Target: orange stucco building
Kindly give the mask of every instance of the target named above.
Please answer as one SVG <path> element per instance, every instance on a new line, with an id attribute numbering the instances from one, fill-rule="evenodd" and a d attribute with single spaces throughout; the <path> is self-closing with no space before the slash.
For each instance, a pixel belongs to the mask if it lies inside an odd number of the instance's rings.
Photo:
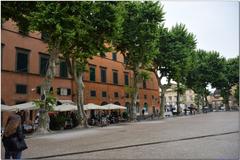
<path id="1" fill-rule="evenodd" d="M 35 99 L 39 99 L 40 95 L 40 91 L 39 86 L 42 84 L 46 70 L 46 66 L 48 58 L 47 44 L 42 41 L 42 35 L 38 32 L 30 33 L 26 35 L 21 34 L 16 26 L 13 22 L 7 21 L 2 25 L 1 32 L 1 47 L 2 45 L 1 55 L 1 104 L 12 105 L 30 101 Z M 124 90 L 124 86 L 128 84 L 132 76 L 132 72 L 124 68 L 124 59 L 122 55 L 118 53 L 106 53 L 105 57 L 96 56 L 89 60 L 88 71 L 84 75 L 85 90 L 84 95 L 84 104 L 93 103 L 98 104 L 115 103 L 124 106 L 129 106 L 130 100 Z M 57 75 L 53 81 L 52 86 L 53 91 L 59 100 L 74 100 L 76 95 L 75 92 L 74 82 L 71 78 L 67 71 L 66 63 L 61 58 L 56 70 Z M 155 109 L 159 109 L 159 92 L 156 78 L 152 73 L 151 78 L 144 84 L 140 85 L 139 99 L 138 102 L 139 107 L 137 108 L 138 114 L 142 109 L 145 105 L 146 113 L 153 113 Z"/>

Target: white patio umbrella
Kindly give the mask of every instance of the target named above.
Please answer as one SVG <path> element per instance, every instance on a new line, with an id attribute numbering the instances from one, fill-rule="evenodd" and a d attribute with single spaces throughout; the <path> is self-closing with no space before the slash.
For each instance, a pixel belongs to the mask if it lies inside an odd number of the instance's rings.
<path id="1" fill-rule="evenodd" d="M 31 102 L 21 103 L 23 104 L 14 105 L 15 108 L 16 106 L 17 110 L 34 110 L 39 109 L 35 104 L 34 102 L 30 101 Z"/>
<path id="2" fill-rule="evenodd" d="M 63 105 L 59 105 L 52 108 L 54 108 L 54 111 L 58 111 L 62 112 L 67 111 L 72 111 L 77 110 L 77 106 L 73 104 L 61 104 Z"/>
<path id="3" fill-rule="evenodd" d="M 14 106 L 10 106 L 1 104 L 1 111 L 17 111 L 17 108 Z"/>
<path id="4" fill-rule="evenodd" d="M 126 107 L 114 104 L 110 103 L 111 104 L 107 104 L 103 106 L 105 109 L 105 110 L 109 110 L 120 109 L 128 109 Z"/>
<path id="5" fill-rule="evenodd" d="M 98 110 L 105 109 L 105 107 L 91 103 L 87 103 L 89 104 L 84 105 L 84 110 Z"/>
<path id="6" fill-rule="evenodd" d="M 58 100 L 60 103 L 65 104 L 76 104 L 71 100 Z"/>

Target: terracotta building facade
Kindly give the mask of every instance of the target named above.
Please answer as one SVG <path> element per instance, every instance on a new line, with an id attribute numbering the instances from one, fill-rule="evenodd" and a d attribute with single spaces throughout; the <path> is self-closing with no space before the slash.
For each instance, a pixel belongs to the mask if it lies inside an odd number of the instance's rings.
<path id="1" fill-rule="evenodd" d="M 31 101 L 40 97 L 40 86 L 42 83 L 45 75 L 49 57 L 47 44 L 43 42 L 41 33 L 38 32 L 30 33 L 26 35 L 21 34 L 21 33 L 13 22 L 7 21 L 2 25 L 1 32 L 1 104 L 13 105 Z M 84 103 L 94 103 L 100 105 L 109 103 L 113 103 L 128 107 L 130 104 L 130 100 L 128 95 L 125 91 L 124 86 L 129 85 L 132 77 L 132 72 L 125 69 L 123 56 L 119 53 L 109 52 L 104 57 L 96 56 L 89 60 L 88 71 L 84 75 L 84 82 L 85 86 L 84 95 Z M 52 85 L 52 89 L 58 100 L 75 100 L 76 95 L 74 82 L 68 73 L 66 64 L 64 60 L 60 58 L 59 64 L 57 65 L 56 72 L 56 76 L 53 81 Z M 139 97 L 137 111 L 139 114 L 144 107 L 146 111 L 145 113 L 153 113 L 157 108 L 159 111 L 159 92 L 156 78 L 152 72 L 150 77 L 150 79 L 140 85 Z"/>

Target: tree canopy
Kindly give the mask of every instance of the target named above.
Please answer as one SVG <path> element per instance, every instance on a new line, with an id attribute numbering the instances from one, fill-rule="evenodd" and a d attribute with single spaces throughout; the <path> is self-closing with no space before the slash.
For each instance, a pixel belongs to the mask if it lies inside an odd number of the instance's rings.
<path id="1" fill-rule="evenodd" d="M 124 10 L 123 15 L 122 33 L 120 38 L 115 41 L 116 50 L 121 51 L 125 59 L 126 65 L 125 63 L 126 68 L 132 70 L 134 75 L 133 78 L 133 87 L 132 85 L 134 91 L 131 97 L 132 101 L 130 112 L 130 117 L 132 120 L 136 118 L 136 103 L 138 91 L 138 87 L 137 85 L 140 74 L 141 69 L 145 69 L 150 67 L 152 63 L 153 58 L 155 57 L 158 52 L 158 37 L 159 33 L 158 30 L 159 26 L 163 20 L 163 16 L 164 14 L 162 10 L 162 6 L 157 3 L 159 2 L 153 2 L 147 1 L 149 2 L 122 2 Z"/>
<path id="2" fill-rule="evenodd" d="M 221 91 L 220 93 L 224 100 L 224 104 L 226 104 L 226 109 L 229 110 L 229 98 L 232 94 L 233 97 L 234 95 L 231 91 L 233 86 L 237 86 L 239 82 L 239 57 L 235 57 L 237 58 L 231 58 L 227 60 L 223 61 L 223 67 L 219 69 L 217 65 L 214 69 L 214 72 L 220 74 L 220 76 L 218 76 L 214 75 L 215 80 L 214 78 L 212 85 Z"/>
<path id="3" fill-rule="evenodd" d="M 36 9 L 36 6 L 37 2 L 31 1 L 20 2 L 18 1 L 2 1 L 1 4 L 1 19 L 2 23 L 7 20 L 12 19 L 15 23 L 16 21 L 17 25 L 19 28 L 23 33 L 27 33 L 29 30 L 29 21 L 27 17 L 32 11 Z"/>

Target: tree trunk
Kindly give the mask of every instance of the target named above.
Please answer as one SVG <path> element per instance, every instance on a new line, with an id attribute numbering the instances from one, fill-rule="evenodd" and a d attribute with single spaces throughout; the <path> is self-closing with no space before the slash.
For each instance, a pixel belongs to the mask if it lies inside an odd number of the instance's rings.
<path id="1" fill-rule="evenodd" d="M 136 112 L 136 107 L 138 92 L 138 85 L 137 87 L 138 81 L 137 79 L 138 73 L 137 71 L 134 72 L 133 81 L 133 89 L 134 91 L 132 96 L 131 97 L 131 103 L 130 116 L 130 120 L 132 121 L 136 121 L 137 117 Z"/>
<path id="2" fill-rule="evenodd" d="M 50 54 L 49 63 L 47 71 L 43 84 L 41 88 L 41 100 L 45 101 L 44 102 L 44 104 L 41 108 L 40 106 L 39 117 L 39 126 L 37 130 L 37 133 L 48 133 L 49 131 L 49 121 L 48 110 L 47 106 L 46 97 L 49 95 L 52 82 L 53 78 L 54 80 L 55 73 L 56 63 L 58 59 L 58 55 L 59 51 L 58 46 L 57 44 L 56 48 L 48 51 L 52 54 Z"/>
<path id="3" fill-rule="evenodd" d="M 165 99 L 165 95 L 166 91 L 168 88 L 169 86 L 170 88 L 170 80 L 168 80 L 168 84 L 164 85 L 162 85 L 161 81 L 163 77 L 164 76 L 160 76 L 159 78 L 157 71 L 157 69 L 154 73 L 156 78 L 157 78 L 158 82 L 158 85 L 161 90 L 160 101 L 160 118 L 164 118 L 165 108 L 166 103 Z"/>
<path id="4" fill-rule="evenodd" d="M 228 92 L 224 93 L 227 95 L 224 96 L 224 100 L 225 106 L 226 111 L 230 111 L 229 98 L 229 93 Z"/>
<path id="5" fill-rule="evenodd" d="M 87 117 L 84 111 L 84 89 L 83 76 L 83 72 L 80 72 L 76 78 L 75 77 L 75 81 L 77 86 L 76 90 L 77 88 L 77 103 L 78 111 L 78 115 L 80 115 L 79 118 L 79 124 L 81 124 L 86 128 L 90 127 L 88 125 Z"/>
<path id="6" fill-rule="evenodd" d="M 230 111 L 231 109 L 229 103 L 229 98 L 228 98 L 225 105 L 226 107 L 226 111 Z"/>
<path id="7" fill-rule="evenodd" d="M 164 118 L 165 106 L 165 93 L 167 88 L 162 85 L 160 85 L 161 90 L 160 101 L 160 117 L 163 118 Z"/>
<path id="8" fill-rule="evenodd" d="M 209 107 L 209 103 L 207 98 L 207 94 L 204 94 L 205 104 L 208 108 Z"/>
<path id="9" fill-rule="evenodd" d="M 178 81 L 177 83 L 177 113 L 179 116 L 180 112 L 180 94 L 179 89 L 180 85 Z"/>

